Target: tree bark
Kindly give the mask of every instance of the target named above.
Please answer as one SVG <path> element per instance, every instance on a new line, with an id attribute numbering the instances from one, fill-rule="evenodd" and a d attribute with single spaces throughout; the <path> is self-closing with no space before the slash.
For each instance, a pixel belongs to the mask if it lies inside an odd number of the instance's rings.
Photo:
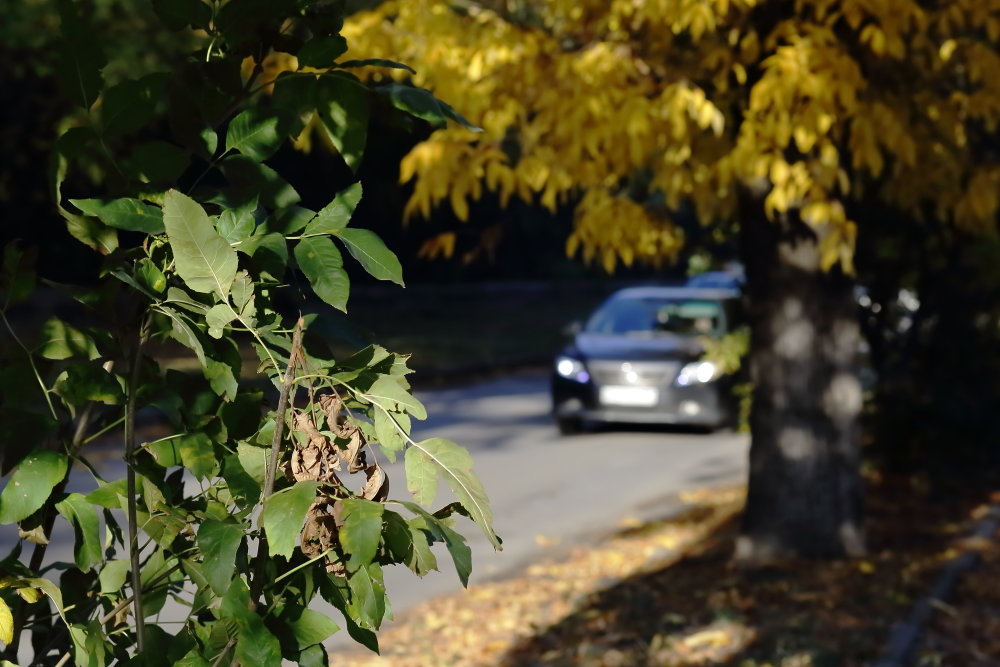
<path id="1" fill-rule="evenodd" d="M 745 564 L 764 564 L 794 557 L 839 557 L 864 553 L 859 418 L 862 400 L 857 368 L 859 329 L 852 280 L 838 268 L 823 272 L 820 263 L 819 240 L 815 232 L 792 215 L 773 222 L 765 218 L 761 196 L 743 195 L 740 238 L 746 270 L 751 333 L 750 370 L 754 386 L 750 419 L 751 443 L 747 502 L 742 534 L 737 543 L 736 559 Z"/>

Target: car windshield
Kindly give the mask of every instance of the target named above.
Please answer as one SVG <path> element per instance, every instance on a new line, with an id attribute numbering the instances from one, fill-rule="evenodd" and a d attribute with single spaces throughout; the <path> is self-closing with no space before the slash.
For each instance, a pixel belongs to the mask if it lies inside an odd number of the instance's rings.
<path id="1" fill-rule="evenodd" d="M 620 298 L 611 300 L 595 312 L 585 326 L 584 331 L 590 333 L 648 337 L 664 335 L 697 336 L 701 335 L 718 336 L 724 333 L 725 324 L 722 304 L 716 301 L 655 298 Z"/>

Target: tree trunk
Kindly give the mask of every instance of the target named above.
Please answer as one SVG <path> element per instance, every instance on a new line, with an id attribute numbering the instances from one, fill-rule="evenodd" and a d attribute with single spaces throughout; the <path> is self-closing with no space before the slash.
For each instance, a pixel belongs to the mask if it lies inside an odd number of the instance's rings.
<path id="1" fill-rule="evenodd" d="M 742 206 L 741 241 L 747 276 L 751 330 L 750 367 L 754 386 L 750 419 L 751 441 L 748 495 L 742 534 L 737 544 L 737 560 L 750 564 L 762 564 L 792 557 L 834 557 L 860 555 L 864 550 L 858 421 L 862 399 L 856 364 L 859 332 L 852 280 L 838 268 L 824 272 L 820 265 L 819 241 L 814 231 L 790 215 L 776 222 L 765 219 L 761 197 L 746 196 Z"/>

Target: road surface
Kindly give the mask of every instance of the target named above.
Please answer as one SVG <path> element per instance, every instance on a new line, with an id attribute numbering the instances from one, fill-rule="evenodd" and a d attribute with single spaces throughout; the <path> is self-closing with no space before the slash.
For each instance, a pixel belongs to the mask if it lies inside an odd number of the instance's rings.
<path id="1" fill-rule="evenodd" d="M 472 585 L 512 572 L 547 551 L 540 543 L 569 546 L 613 531 L 626 516 L 644 519 L 663 517 L 678 508 L 677 493 L 690 488 L 741 481 L 746 475 L 748 437 L 732 433 L 700 434 L 665 430 L 609 429 L 568 437 L 559 436 L 549 412 L 548 375 L 531 371 L 469 386 L 417 393 L 430 413 L 427 422 L 415 422 L 414 439 L 438 436 L 456 441 L 472 451 L 475 469 L 485 485 L 495 517 L 495 529 L 504 541 L 504 550 L 496 553 L 471 521 L 460 526 L 473 551 Z M 420 580 L 402 566 L 386 568 L 384 580 L 396 615 L 424 600 L 462 589 L 447 555 L 442 550 L 438 558 L 441 569 Z M 390 497 L 402 497 L 406 492 L 401 465 L 390 470 Z M 333 648 L 351 642 L 344 631 L 334 636 Z"/>

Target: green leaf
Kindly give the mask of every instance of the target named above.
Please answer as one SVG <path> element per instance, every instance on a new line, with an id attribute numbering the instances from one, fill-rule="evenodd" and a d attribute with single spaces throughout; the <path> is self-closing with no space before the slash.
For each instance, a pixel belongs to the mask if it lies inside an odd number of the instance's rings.
<path id="1" fill-rule="evenodd" d="M 26 518 L 43 506 L 54 488 L 65 476 L 68 468 L 68 460 L 65 455 L 50 451 L 34 450 L 21 463 L 10 478 L 0 495 L 0 523 L 7 524 L 18 522 Z"/>
<path id="2" fill-rule="evenodd" d="M 261 487 L 244 469 L 240 463 L 238 456 L 232 454 L 224 458 L 222 476 L 226 482 L 231 496 L 236 504 L 243 509 L 252 508 L 260 498 Z"/>
<path id="3" fill-rule="evenodd" d="M 203 316 L 206 314 L 210 306 L 198 300 L 192 295 L 180 288 L 176 287 L 170 287 L 167 291 L 167 303 L 175 304 L 187 311 Z"/>
<path id="4" fill-rule="evenodd" d="M 240 113 L 229 124 L 226 139 L 226 151 L 237 151 L 258 162 L 265 160 L 274 154 L 285 139 L 282 116 L 275 111 L 258 107 L 252 107 Z"/>
<path id="5" fill-rule="evenodd" d="M 289 621 L 289 625 L 292 629 L 295 639 L 300 650 L 315 644 L 321 643 L 338 631 L 339 627 L 326 615 L 309 609 L 303 609 L 297 619 Z"/>
<path id="6" fill-rule="evenodd" d="M 236 556 L 244 534 L 243 525 L 211 519 L 206 519 L 199 528 L 197 535 L 197 545 L 203 556 L 202 571 L 209 584 L 216 595 L 224 596 L 232 583 L 236 565 Z"/>
<path id="7" fill-rule="evenodd" d="M 156 235 L 164 232 L 163 213 L 160 209 L 134 198 L 123 198 L 113 200 L 91 199 L 74 199 L 68 200 L 87 215 L 99 218 L 104 224 L 118 229 L 141 232 Z"/>
<path id="8" fill-rule="evenodd" d="M 218 464 L 211 439 L 204 433 L 187 433 L 173 440 L 178 450 L 183 464 L 197 479 L 204 479 L 215 475 L 218 471 Z"/>
<path id="9" fill-rule="evenodd" d="M 237 664 L 258 667 L 281 667 L 281 649 L 277 638 L 268 630 L 260 616 L 251 610 L 251 602 L 248 588 L 244 581 L 237 577 L 228 588 L 217 614 L 220 619 L 231 619 L 235 622 L 237 631 L 230 635 L 236 639 L 235 657 Z"/>
<path id="10" fill-rule="evenodd" d="M 426 409 L 420 401 L 413 397 L 411 393 L 400 384 L 396 377 L 383 375 L 379 377 L 361 397 L 373 404 L 377 405 L 390 412 L 397 412 L 404 411 L 408 412 L 417 419 L 426 419 L 427 415 Z"/>
<path id="11" fill-rule="evenodd" d="M 207 29 L 210 25 L 212 17 L 212 9 L 199 0 L 153 0 L 153 9 L 165 26 L 171 30 L 179 30 L 189 25 L 195 28 Z"/>
<path id="12" fill-rule="evenodd" d="M 254 196 L 259 196 L 260 204 L 271 209 L 285 208 L 297 203 L 302 199 L 292 186 L 275 171 L 266 165 L 243 155 L 232 155 L 222 161 L 222 170 L 230 185 L 223 196 L 214 202 L 227 207 L 236 206 Z"/>
<path id="13" fill-rule="evenodd" d="M 331 140 L 351 169 L 356 172 L 363 155 L 367 138 L 369 115 L 368 89 L 352 77 L 337 75 L 326 75 L 319 79 L 316 89 L 316 108 L 321 121 Z"/>
<path id="14" fill-rule="evenodd" d="M 341 543 L 349 558 L 347 565 L 348 572 L 373 561 L 379 545 L 382 529 L 382 515 L 384 506 L 380 503 L 360 498 L 345 498 L 341 500 L 343 523 L 340 532 Z"/>
<path id="15" fill-rule="evenodd" d="M 260 521 L 267 534 L 269 555 L 279 555 L 290 558 L 295 548 L 305 520 L 305 515 L 315 498 L 318 482 L 300 482 L 280 491 L 265 499 Z"/>
<path id="16" fill-rule="evenodd" d="M 77 104 L 85 109 L 89 109 L 96 100 L 103 86 L 102 70 L 107 61 L 101 48 L 102 40 L 95 38 L 96 33 L 88 21 L 83 20 L 77 10 L 78 5 L 70 0 L 59 0 L 57 5 L 60 18 L 60 26 L 63 39 L 58 42 L 58 63 L 55 69 L 55 75 L 64 90 Z"/>
<path id="17" fill-rule="evenodd" d="M 251 236 L 256 227 L 256 219 L 254 214 L 258 206 L 257 198 L 255 197 L 244 205 L 237 208 L 224 210 L 220 215 L 217 224 L 217 231 L 232 245 L 246 240 Z"/>
<path id="18" fill-rule="evenodd" d="M 151 454 L 158 465 L 165 468 L 182 465 L 182 461 L 177 441 L 179 437 L 175 436 L 166 439 L 146 444 L 143 447 Z"/>
<path id="19" fill-rule="evenodd" d="M 468 578 L 471 573 L 471 551 L 466 544 L 464 538 L 447 526 L 451 519 L 443 519 L 431 514 L 417 504 L 403 501 L 401 504 L 417 515 L 410 522 L 412 529 L 432 538 L 429 542 L 444 542 L 449 551 L 460 579 L 464 586 L 468 586 Z"/>
<path id="20" fill-rule="evenodd" d="M 241 244 L 240 250 L 251 257 L 253 266 L 259 271 L 262 277 L 277 281 L 281 280 L 284 276 L 288 258 L 288 252 L 287 241 L 280 233 L 269 233 L 264 235 L 254 236 Z"/>
<path id="21" fill-rule="evenodd" d="M 166 506 L 166 498 L 163 491 L 155 482 L 155 481 L 144 475 L 137 475 L 137 482 L 139 494 L 144 504 L 149 511 L 153 512 Z"/>
<path id="22" fill-rule="evenodd" d="M 201 338 L 198 331 L 187 316 L 179 311 L 165 306 L 160 306 L 157 310 L 169 318 L 171 325 L 170 336 L 193 351 L 203 368 L 207 365 L 207 360 Z M 168 291 L 168 299 L 170 293 L 174 288 Z"/>
<path id="23" fill-rule="evenodd" d="M 221 31 L 229 50 L 245 50 L 259 43 L 263 35 L 269 35 L 272 31 L 276 32 L 282 21 L 295 7 L 292 3 L 280 2 L 276 3 L 271 0 L 231 0 L 222 5 L 215 18 L 215 25 Z M 239 63 L 238 57 L 235 62 Z"/>
<path id="24" fill-rule="evenodd" d="M 53 390 L 58 395 L 62 397 L 69 405 L 78 406 L 90 401 L 113 405 L 121 404 L 124 400 L 124 392 L 118 379 L 111 373 L 96 365 L 84 363 L 70 365 L 57 378 Z"/>
<path id="25" fill-rule="evenodd" d="M 421 504 L 431 504 L 436 493 L 436 475 L 440 473 L 459 501 L 496 549 L 503 549 L 492 527 L 493 517 L 486 494 L 481 482 L 472 469 L 472 458 L 468 451 L 451 441 L 441 438 L 432 438 L 412 445 L 406 452 L 405 465 L 408 489 Z"/>
<path id="26" fill-rule="evenodd" d="M 214 292 L 225 299 L 236 274 L 238 262 L 236 252 L 223 237 L 217 233 L 206 213 L 198 203 L 174 189 L 166 193 L 163 218 L 169 242 L 173 252 L 177 272 L 191 290 L 206 293 Z"/>
<path id="27" fill-rule="evenodd" d="M 362 183 L 353 184 L 336 195 L 329 205 L 323 208 L 305 228 L 305 234 L 309 235 L 316 234 L 333 234 L 338 232 L 348 225 L 362 196 Z"/>
<path id="28" fill-rule="evenodd" d="M 360 566 L 355 572 L 348 574 L 348 584 L 352 594 L 349 608 L 354 614 L 354 620 L 363 628 L 378 629 L 386 614 L 385 597 L 385 590 L 382 570 L 376 562 Z"/>
<path id="29" fill-rule="evenodd" d="M 430 91 L 399 83 L 392 83 L 376 88 L 376 91 L 388 97 L 390 102 L 396 107 L 414 116 L 438 125 L 444 125 L 448 119 L 452 120 L 473 131 L 482 132 L 481 128 L 472 124 L 448 104 L 438 99 Z"/>
<path id="30" fill-rule="evenodd" d="M 22 583 L 40 590 L 51 599 L 57 612 L 64 622 L 68 623 L 65 614 L 62 592 L 58 586 L 48 579 L 40 577 L 38 578 L 32 578 L 24 579 Z"/>
<path id="31" fill-rule="evenodd" d="M 243 316 L 253 316 L 254 312 L 254 291 L 255 285 L 253 280 L 246 271 L 241 271 L 237 275 L 232 286 L 232 290 L 231 297 L 236 308 Z"/>
<path id="32" fill-rule="evenodd" d="M 138 80 L 127 80 L 114 86 L 104 92 L 101 107 L 101 117 L 102 133 L 106 139 L 136 131 L 151 121 L 156 111 L 157 104 L 163 94 L 163 75 L 153 74 Z"/>
<path id="33" fill-rule="evenodd" d="M 445 544 L 448 550 L 461 582 L 464 587 L 468 588 L 468 582 L 472 569 L 472 557 L 471 550 L 467 545 L 463 536 L 443 524 L 439 524 L 439 528 L 443 535 Z M 497 547 L 499 550 L 499 543 Z"/>
<path id="34" fill-rule="evenodd" d="M 391 281 L 403 286 L 402 269 L 397 256 L 389 250 L 378 236 L 370 230 L 362 229 L 345 228 L 338 231 L 337 236 L 345 245 L 350 253 L 365 269 L 369 274 L 378 279 Z"/>
<path id="35" fill-rule="evenodd" d="M 374 427 L 376 438 L 383 452 L 391 461 L 395 462 L 396 453 L 404 448 L 407 440 L 396 425 L 398 422 L 407 434 L 410 429 L 410 418 L 404 413 L 389 413 L 382 410 L 376 410 L 374 416 Z"/>
<path id="36" fill-rule="evenodd" d="M 198 647 L 191 649 L 177 661 L 173 663 L 173 667 L 211 667 L 211 663 L 201 656 L 198 652 Z"/>
<path id="37" fill-rule="evenodd" d="M 421 448 L 411 447 L 405 451 L 404 460 L 404 466 L 407 482 L 407 488 L 417 502 L 423 505 L 432 505 L 437 496 L 438 482 L 438 471 L 432 460 Z"/>
<path id="38" fill-rule="evenodd" d="M 238 315 L 228 303 L 219 303 L 212 307 L 206 314 L 206 321 L 209 336 L 217 339 L 221 338 L 223 331 L 233 320 L 237 319 Z"/>
<path id="39" fill-rule="evenodd" d="M 15 241 L 4 246 L 3 253 L 2 269 L 0 269 L 0 287 L 3 291 L 5 297 L 4 302 L 10 305 L 27 299 L 34 290 L 36 281 L 34 266 L 37 253 L 37 248 L 22 249 L 19 243 Z"/>
<path id="40" fill-rule="evenodd" d="M 64 211 L 60 211 L 66 221 L 68 232 L 77 240 L 103 255 L 107 255 L 118 248 L 118 238 L 116 230 L 92 218 L 70 214 Z"/>
<path id="41" fill-rule="evenodd" d="M 124 585 L 128 574 L 130 570 L 130 561 L 126 559 L 120 559 L 107 562 L 101 570 L 99 574 L 100 589 L 102 594 L 109 595 L 118 593 Z"/>
<path id="42" fill-rule="evenodd" d="M 91 338 L 79 330 L 54 317 L 46 321 L 42 328 L 42 335 L 41 342 L 35 351 L 41 357 L 54 360 L 62 360 L 73 357 L 81 357 L 92 360 L 99 356 L 96 346 Z"/>
<path id="43" fill-rule="evenodd" d="M 75 535 L 74 556 L 77 567 L 83 571 L 89 571 L 92 566 L 102 560 L 102 548 L 98 515 L 95 506 L 89 503 L 84 496 L 78 493 L 72 493 L 55 506 L 58 512 L 73 525 Z"/>
<path id="44" fill-rule="evenodd" d="M 297 54 L 298 63 L 301 67 L 324 68 L 332 66 L 337 58 L 347 51 L 348 46 L 345 38 L 340 35 L 333 35 L 325 37 L 315 38 L 304 44 Z"/>
<path id="45" fill-rule="evenodd" d="M 126 496 L 127 480 L 123 478 L 113 482 L 107 483 L 98 481 L 99 487 L 85 496 L 87 502 L 109 509 L 117 509 L 122 508 L 122 499 Z"/>
<path id="46" fill-rule="evenodd" d="M 347 632 L 355 641 L 367 647 L 375 653 L 379 652 L 377 635 L 369 629 L 361 627 L 357 621 L 358 615 L 352 605 L 353 597 L 350 587 L 345 578 L 337 577 L 320 578 L 319 585 L 320 591 L 324 599 L 343 613 Z"/>
<path id="47" fill-rule="evenodd" d="M 135 276 L 138 282 L 146 288 L 150 293 L 162 293 L 166 288 L 166 277 L 159 268 L 149 258 L 143 258 L 137 263 Z"/>
<path id="48" fill-rule="evenodd" d="M 412 554 L 407 566 L 420 577 L 433 570 L 438 570 L 437 558 L 431 549 L 427 535 L 423 526 L 426 520 L 422 517 L 416 517 L 407 522 L 408 527 L 412 540 Z"/>
<path id="49" fill-rule="evenodd" d="M 299 667 L 329 667 L 329 658 L 324 647 L 320 644 L 315 644 L 300 651 L 297 660 Z"/>
<path id="50" fill-rule="evenodd" d="M 242 441 L 237 444 L 237 456 L 242 467 L 251 478 L 259 484 L 262 484 L 265 478 L 267 451 L 264 447 L 255 446 Z"/>
<path id="51" fill-rule="evenodd" d="M 366 59 L 359 59 L 346 61 L 339 64 L 338 67 L 344 69 L 366 67 L 381 67 L 406 70 L 416 75 L 416 70 L 406 64 L 382 58 L 368 58 Z"/>
<path id="52" fill-rule="evenodd" d="M 162 141 L 152 141 L 137 146 L 124 164 L 125 168 L 135 174 L 136 178 L 145 183 L 168 184 L 177 180 L 188 166 L 190 161 L 187 153 L 176 145 Z"/>
<path id="53" fill-rule="evenodd" d="M 316 215 L 315 211 L 299 206 L 293 206 L 276 211 L 272 217 L 267 221 L 268 231 L 278 232 L 284 236 L 289 236 L 294 235 L 304 229 L 307 225 Z"/>
<path id="54" fill-rule="evenodd" d="M 167 598 L 167 587 L 163 585 L 150 589 L 150 582 L 167 572 L 173 561 L 172 557 L 168 560 L 164 553 L 165 547 L 161 541 L 161 548 L 154 551 L 146 561 L 142 568 L 140 575 L 140 584 L 146 592 L 143 597 L 142 612 L 145 618 L 158 614 L 162 610 Z"/>
<path id="55" fill-rule="evenodd" d="M 343 268 L 343 261 L 340 252 L 328 237 L 308 237 L 302 239 L 295 247 L 294 252 L 297 263 L 309 281 L 315 292 L 322 300 L 340 310 L 345 311 L 350 289 L 350 283 L 346 272 Z"/>

